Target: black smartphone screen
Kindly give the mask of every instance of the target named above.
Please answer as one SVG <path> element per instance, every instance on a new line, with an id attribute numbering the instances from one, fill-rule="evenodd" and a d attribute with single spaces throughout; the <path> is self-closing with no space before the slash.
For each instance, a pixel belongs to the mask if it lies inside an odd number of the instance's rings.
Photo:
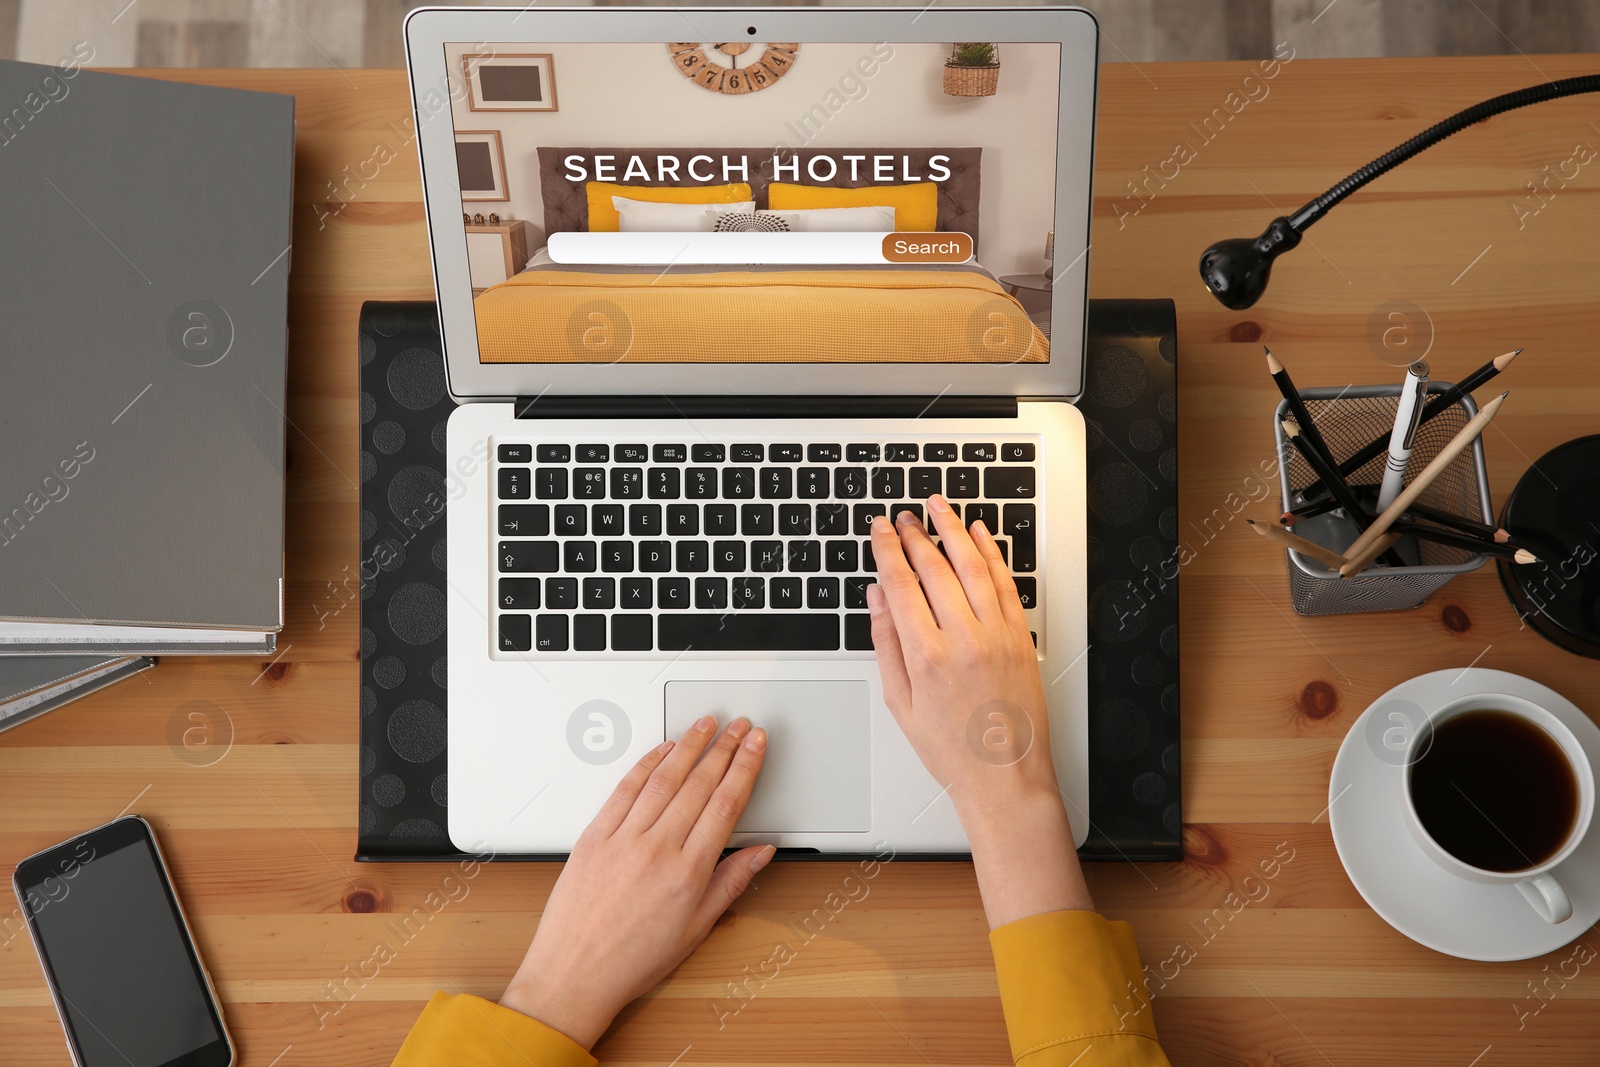
<path id="1" fill-rule="evenodd" d="M 127 817 L 25 861 L 17 870 L 17 887 L 70 1036 L 85 1067 L 211 1067 L 231 1062 L 228 1042 L 146 824 Z"/>

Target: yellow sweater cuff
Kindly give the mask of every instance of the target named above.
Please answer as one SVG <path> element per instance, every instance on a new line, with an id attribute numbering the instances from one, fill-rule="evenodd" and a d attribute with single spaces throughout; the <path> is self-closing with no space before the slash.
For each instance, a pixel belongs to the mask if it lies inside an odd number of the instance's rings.
<path id="1" fill-rule="evenodd" d="M 1103 1058 L 1108 1063 L 1166 1063 L 1156 1041 L 1152 1011 L 1131 926 L 1088 911 L 1060 911 L 1023 918 L 991 931 L 990 938 L 1014 1062 L 1021 1064 L 1067 1062 L 1089 1045 L 1119 1048 L 1120 1055 Z"/>
<path id="2" fill-rule="evenodd" d="M 393 1062 L 393 1067 L 438 1067 L 444 1063 L 455 1067 L 595 1067 L 598 1061 L 580 1046 L 556 1030 L 532 1018 L 476 996 L 435 993 L 413 1027 Z"/>

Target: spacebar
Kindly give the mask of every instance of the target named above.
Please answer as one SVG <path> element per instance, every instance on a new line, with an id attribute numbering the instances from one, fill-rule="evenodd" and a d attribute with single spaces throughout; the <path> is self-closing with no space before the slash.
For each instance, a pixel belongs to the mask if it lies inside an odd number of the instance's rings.
<path id="1" fill-rule="evenodd" d="M 664 651 L 706 650 L 727 651 L 838 650 L 840 646 L 840 617 L 834 614 L 758 615 L 731 612 L 723 614 L 662 614 L 658 616 L 658 649 Z"/>

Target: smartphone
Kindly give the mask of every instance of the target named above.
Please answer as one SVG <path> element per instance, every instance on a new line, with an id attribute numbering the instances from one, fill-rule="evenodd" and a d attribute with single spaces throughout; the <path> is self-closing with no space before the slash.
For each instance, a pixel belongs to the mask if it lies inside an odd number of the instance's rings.
<path id="1" fill-rule="evenodd" d="M 18 865 L 12 882 L 38 954 L 77 1067 L 229 1067 L 236 1059 L 214 989 L 200 959 L 150 823 L 130 814 L 28 858 Z"/>

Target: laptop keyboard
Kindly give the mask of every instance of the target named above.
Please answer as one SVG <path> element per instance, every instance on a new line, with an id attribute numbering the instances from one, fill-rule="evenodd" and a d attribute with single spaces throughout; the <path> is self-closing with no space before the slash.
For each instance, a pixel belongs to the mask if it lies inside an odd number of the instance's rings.
<path id="1" fill-rule="evenodd" d="M 678 654 L 688 651 L 864 652 L 872 649 L 865 591 L 876 576 L 869 531 L 872 516 L 911 510 L 923 519 L 926 496 L 942 492 L 966 524 L 982 519 L 1006 556 L 1030 620 L 1038 618 L 1039 483 L 1035 440 L 817 441 L 784 444 L 724 443 L 511 442 L 496 437 L 492 473 L 497 647 L 500 652 Z"/>

